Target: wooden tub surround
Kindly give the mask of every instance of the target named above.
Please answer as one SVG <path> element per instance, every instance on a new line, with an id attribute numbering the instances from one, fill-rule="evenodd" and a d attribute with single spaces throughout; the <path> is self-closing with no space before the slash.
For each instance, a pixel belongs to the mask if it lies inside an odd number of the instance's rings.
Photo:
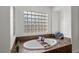
<path id="1" fill-rule="evenodd" d="M 14 53 L 72 53 L 72 48 L 71 39 L 66 37 L 65 37 L 62 39 L 55 39 L 59 41 L 57 45 L 56 45 L 51 48 L 43 50 L 37 50 L 33 51 L 35 50 L 31 51 L 33 50 L 28 50 L 24 48 L 23 47 L 23 43 L 30 40 L 37 39 L 38 39 L 39 36 L 37 35 L 33 36 L 28 36 L 16 37 L 16 40 L 15 41 L 11 52 Z M 42 36 L 46 37 L 44 38 L 55 38 L 53 34 L 46 34 Z"/>

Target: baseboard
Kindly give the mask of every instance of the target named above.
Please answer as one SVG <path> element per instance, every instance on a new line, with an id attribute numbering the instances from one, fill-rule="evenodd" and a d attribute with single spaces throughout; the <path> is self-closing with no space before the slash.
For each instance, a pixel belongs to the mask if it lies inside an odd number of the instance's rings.
<path id="1" fill-rule="evenodd" d="M 79 49 L 75 49 L 77 50 L 72 51 L 72 53 L 79 53 Z"/>

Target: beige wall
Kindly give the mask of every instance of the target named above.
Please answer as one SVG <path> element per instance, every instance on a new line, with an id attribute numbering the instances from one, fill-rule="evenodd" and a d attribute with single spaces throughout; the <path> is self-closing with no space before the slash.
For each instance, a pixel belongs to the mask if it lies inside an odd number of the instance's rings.
<path id="1" fill-rule="evenodd" d="M 56 21 L 55 27 L 59 27 L 55 30 L 58 31 L 63 32 L 66 38 L 67 37 L 71 38 L 71 7 L 69 6 L 55 6 L 57 7 L 53 7 L 53 10 L 52 8 L 54 15 L 52 18 L 54 19 L 51 19 Z M 52 23 L 52 25 L 53 25 L 53 24 Z M 53 27 L 52 28 L 53 30 Z"/>
<path id="2" fill-rule="evenodd" d="M 71 38 L 71 7 L 70 6 L 66 6 L 62 8 L 60 15 L 60 32 L 63 32 L 66 38 L 67 37 Z"/>
<path id="3" fill-rule="evenodd" d="M 10 52 L 10 7 L 9 6 L 5 6 L 4 8 L 4 6 L 0 6 L 0 53 L 4 53 L 5 51 L 5 53 Z"/>
<path id="4" fill-rule="evenodd" d="M 57 11 L 53 11 L 52 9 L 52 33 L 59 32 L 60 30 L 60 24 L 59 26 L 60 22 L 60 12 Z"/>
<path id="5" fill-rule="evenodd" d="M 78 7 L 75 6 L 71 8 L 72 10 L 71 11 L 72 23 L 72 48 L 73 52 L 79 52 L 79 7 L 77 6 Z"/>

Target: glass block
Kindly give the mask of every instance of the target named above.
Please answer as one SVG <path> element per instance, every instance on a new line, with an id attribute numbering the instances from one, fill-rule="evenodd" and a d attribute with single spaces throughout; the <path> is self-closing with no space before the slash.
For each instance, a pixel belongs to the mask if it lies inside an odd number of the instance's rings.
<path id="1" fill-rule="evenodd" d="M 28 12 L 28 14 L 32 14 L 32 12 Z"/>
<path id="2" fill-rule="evenodd" d="M 40 13 L 37 14 L 40 15 Z"/>
<path id="3" fill-rule="evenodd" d="M 31 33 L 35 32 L 33 33 L 45 32 L 45 31 L 48 27 L 47 28 L 48 22 L 47 24 L 48 20 L 47 22 L 48 16 L 49 15 L 44 13 L 38 12 L 34 12 L 28 11 L 30 12 L 25 11 L 24 14 L 25 12 L 24 17 L 24 25 L 27 25 L 25 26 L 24 27 L 24 31 L 26 31 L 26 33 Z"/>
<path id="4" fill-rule="evenodd" d="M 36 18 L 38 18 L 37 14 L 35 17 Z"/>
<path id="5" fill-rule="evenodd" d="M 32 15 L 35 15 L 35 12 L 32 12 Z"/>
<path id="6" fill-rule="evenodd" d="M 25 15 L 23 16 L 27 18 L 27 15 Z"/>
<path id="7" fill-rule="evenodd" d="M 31 19 L 29 19 L 27 20 L 31 22 Z"/>
<path id="8" fill-rule="evenodd" d="M 32 15 L 32 18 L 35 18 L 35 15 Z"/>
<path id="9" fill-rule="evenodd" d="M 28 12 L 29 11 L 24 11 L 24 14 L 27 14 Z"/>
<path id="10" fill-rule="evenodd" d="M 43 20 L 42 18 L 41 22 L 45 21 Z"/>
<path id="11" fill-rule="evenodd" d="M 46 14 L 42 13 L 42 17 L 43 16 Z"/>
<path id="12" fill-rule="evenodd" d="M 35 18 L 36 18 L 35 14 L 34 17 Z"/>
<path id="13" fill-rule="evenodd" d="M 43 14 L 44 13 L 41 13 L 41 17 Z"/>
<path id="14" fill-rule="evenodd" d="M 40 17 L 42 14 L 43 13 L 39 13 Z"/>
<path id="15" fill-rule="evenodd" d="M 45 17 L 45 19 L 48 19 L 48 17 Z"/>
<path id="16" fill-rule="evenodd" d="M 33 23 L 32 21 L 32 25 L 35 25 L 34 21 Z"/>
<path id="17" fill-rule="evenodd" d="M 25 19 L 24 22 L 27 22 L 28 20 L 29 19 Z"/>
<path id="18" fill-rule="evenodd" d="M 36 23 L 35 21 L 35 25 L 38 25 L 37 21 Z"/>
<path id="19" fill-rule="evenodd" d="M 35 19 L 32 19 L 32 22 L 35 22 Z"/>
<path id="20" fill-rule="evenodd" d="M 40 18 L 43 19 L 43 17 Z"/>
<path id="21" fill-rule="evenodd" d="M 31 18 L 31 15 L 28 15 L 28 18 Z"/>
<path id="22" fill-rule="evenodd" d="M 42 19 L 41 15 L 40 17 L 39 15 L 39 19 Z"/>
<path id="23" fill-rule="evenodd" d="M 35 13 L 35 15 L 39 15 L 39 13 Z"/>
<path id="24" fill-rule="evenodd" d="M 38 19 L 34 20 L 37 22 L 38 22 Z"/>
<path id="25" fill-rule="evenodd" d="M 46 14 L 44 15 L 48 17 L 48 14 Z"/>

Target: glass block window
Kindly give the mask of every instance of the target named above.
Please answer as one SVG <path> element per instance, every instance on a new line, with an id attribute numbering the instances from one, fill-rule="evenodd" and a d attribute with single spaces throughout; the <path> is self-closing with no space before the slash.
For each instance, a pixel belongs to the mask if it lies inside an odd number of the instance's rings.
<path id="1" fill-rule="evenodd" d="M 42 32 L 43 33 L 48 32 L 48 14 L 46 13 L 38 12 L 28 11 L 24 11 L 24 32 L 27 33 L 38 33 Z"/>

